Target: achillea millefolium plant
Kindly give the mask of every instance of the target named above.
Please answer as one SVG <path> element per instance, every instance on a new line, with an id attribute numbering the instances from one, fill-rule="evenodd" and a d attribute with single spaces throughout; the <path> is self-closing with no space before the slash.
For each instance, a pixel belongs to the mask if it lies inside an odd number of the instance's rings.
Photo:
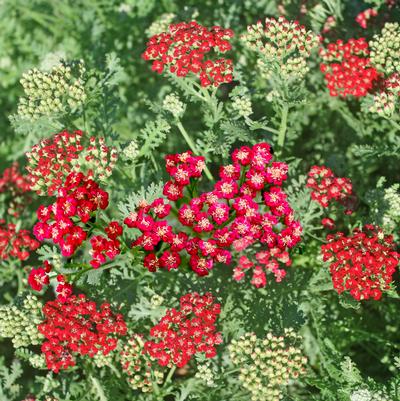
<path id="1" fill-rule="evenodd" d="M 198 1 L 4 0 L 0 8 L 0 133 L 0 401 L 400 401 L 400 272 L 400 5 L 394 0 L 322 0 Z"/>

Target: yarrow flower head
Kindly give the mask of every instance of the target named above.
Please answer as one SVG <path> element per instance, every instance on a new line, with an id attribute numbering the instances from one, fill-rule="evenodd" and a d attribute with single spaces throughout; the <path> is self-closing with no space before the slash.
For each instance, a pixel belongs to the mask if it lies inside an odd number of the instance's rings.
<path id="1" fill-rule="evenodd" d="M 258 263 L 256 264 L 244 255 L 239 258 L 237 267 L 235 267 L 233 277 L 237 282 L 242 281 L 248 271 L 251 270 L 252 274 L 251 284 L 257 288 L 265 287 L 267 283 L 267 279 L 266 272 L 273 273 L 276 282 L 281 282 L 286 275 L 286 270 L 280 265 L 282 264 L 288 267 L 293 263 L 287 251 L 283 251 L 278 247 L 274 247 L 266 251 L 260 251 L 255 254 L 255 258 Z"/>
<path id="2" fill-rule="evenodd" d="M 212 57 L 210 53 L 213 51 L 218 54 L 227 52 L 231 49 L 231 45 L 229 41 L 233 36 L 232 30 L 216 26 L 209 29 L 201 25 L 194 21 L 187 23 L 182 22 L 170 25 L 168 31 L 155 35 L 148 41 L 146 50 L 142 55 L 143 59 L 152 61 L 152 70 L 160 74 L 166 69 L 171 73 L 179 77 L 185 77 L 192 74 L 200 79 L 201 86 L 206 87 L 212 85 L 216 87 L 223 83 L 227 83 L 232 82 L 233 66 L 232 60 L 223 58 Z"/>
<path id="3" fill-rule="evenodd" d="M 312 166 L 309 172 L 306 187 L 307 187 L 312 189 L 311 198 L 320 204 L 322 207 L 327 208 L 332 201 L 344 202 L 352 193 L 352 185 L 350 179 L 346 178 L 336 177 L 332 171 L 332 170 L 325 166 Z"/>
<path id="4" fill-rule="evenodd" d="M 388 118 L 392 117 L 399 109 L 400 103 L 400 58 L 399 54 L 400 50 L 400 25 L 397 23 L 386 23 L 380 34 L 374 36 L 373 40 L 368 43 L 371 49 L 370 57 L 371 63 L 378 71 L 381 75 L 376 91 L 366 98 L 362 105 L 363 109 L 368 112 L 376 114 Z"/>
<path id="5" fill-rule="evenodd" d="M 19 217 L 21 213 L 31 201 L 30 193 L 31 189 L 30 183 L 26 175 L 21 174 L 18 163 L 14 162 L 11 166 L 5 169 L 0 177 L 0 197 L 6 206 L 7 204 L 7 212 L 10 216 Z"/>
<path id="6" fill-rule="evenodd" d="M 145 342 L 145 352 L 158 361 L 159 366 L 173 366 L 182 367 L 186 365 L 196 353 L 204 354 L 208 358 L 213 358 L 216 354 L 215 346 L 222 343 L 222 334 L 216 331 L 215 323 L 221 311 L 220 304 L 215 303 L 213 296 L 209 293 L 202 295 L 195 293 L 191 293 L 185 295 L 180 298 L 180 310 L 169 309 L 159 323 L 151 329 L 150 335 L 155 339 Z"/>
<path id="7" fill-rule="evenodd" d="M 170 93 L 172 94 L 168 94 L 164 99 L 163 104 L 164 111 L 165 110 L 171 113 L 175 118 L 179 119 L 184 114 L 186 106 L 185 105 L 179 98 L 177 94 L 173 93 Z"/>
<path id="8" fill-rule="evenodd" d="M 394 401 L 388 396 L 382 392 L 380 391 L 371 391 L 368 389 L 360 389 L 353 391 L 350 396 L 350 401 Z"/>
<path id="9" fill-rule="evenodd" d="M 72 173 L 66 177 L 63 187 L 58 190 L 58 195 L 56 201 L 48 206 L 41 205 L 37 211 L 38 223 L 36 223 L 33 229 L 34 234 L 39 241 L 50 239 L 60 247 L 63 256 L 68 257 L 72 256 L 81 244 L 86 240 L 89 227 L 86 226 L 88 222 L 97 210 L 104 209 L 108 207 L 108 193 L 101 189 L 95 181 L 86 177 L 81 173 Z"/>
<path id="10" fill-rule="evenodd" d="M 128 376 L 128 384 L 135 390 L 140 390 L 145 393 L 153 392 L 153 380 L 159 385 L 163 383 L 164 375 L 163 371 L 152 363 L 155 361 L 145 352 L 145 342 L 143 336 L 135 333 L 127 342 L 120 353 L 120 362 L 123 370 Z"/>
<path id="11" fill-rule="evenodd" d="M 51 270 L 51 266 L 48 261 L 45 261 L 43 266 L 33 269 L 31 271 L 28 277 L 28 283 L 33 290 L 37 291 L 41 291 L 43 287 L 49 284 L 49 278 L 48 274 Z"/>
<path id="12" fill-rule="evenodd" d="M 11 305 L 0 305 L 0 337 L 7 338 L 11 338 L 14 348 L 25 347 L 32 345 L 37 345 L 41 343 L 43 339 L 42 334 L 38 331 L 37 326 L 42 320 L 42 316 L 41 311 L 42 305 L 36 296 L 30 294 L 22 299 L 18 299 Z"/>
<path id="13" fill-rule="evenodd" d="M 33 238 L 31 232 L 27 230 L 17 230 L 16 225 L 11 223 L 7 224 L 2 220 L 0 220 L 0 260 L 6 260 L 10 258 L 15 258 L 24 261 L 28 259 L 31 252 L 35 251 L 40 246 L 40 242 Z"/>
<path id="14" fill-rule="evenodd" d="M 341 232 L 327 236 L 328 243 L 321 246 L 321 249 L 324 261 L 330 261 L 330 271 L 334 288 L 340 294 L 348 290 L 353 299 L 359 300 L 367 300 L 371 298 L 378 300 L 381 298 L 383 292 L 389 289 L 392 281 L 392 277 L 399 263 L 400 254 L 396 252 L 392 236 L 386 236 L 380 228 L 370 225 L 365 225 L 362 230 L 356 228 L 351 235 L 347 236 Z"/>
<path id="15" fill-rule="evenodd" d="M 245 146 L 234 151 L 232 155 L 232 164 L 220 167 L 220 179 L 216 182 L 212 191 L 195 196 L 189 186 L 193 187 L 205 168 L 204 158 L 193 156 L 191 152 L 166 156 L 166 168 L 171 178 L 164 186 L 163 194 L 166 198 L 157 198 L 151 205 L 145 204 L 132 211 L 123 222 L 130 228 L 140 229 L 141 234 L 131 245 L 140 247 L 145 251 L 144 266 L 150 271 L 155 271 L 159 268 L 169 270 L 178 268 L 186 253 L 189 257 L 189 267 L 199 275 L 207 275 L 216 263 L 230 264 L 232 257 L 232 250 L 240 251 L 259 241 L 272 249 L 270 253 L 286 261 L 286 250 L 293 247 L 300 241 L 302 229 L 299 222 L 294 219 L 294 213 L 281 186 L 287 177 L 288 167 L 285 163 L 273 162 L 269 144 L 259 143 L 251 148 Z M 178 201 L 177 221 L 167 220 L 173 204 Z M 186 195 L 190 198 L 188 202 L 179 201 Z"/>
<path id="16" fill-rule="evenodd" d="M 400 184 L 395 184 L 390 187 L 385 189 L 383 199 L 387 207 L 383 214 L 382 219 L 383 227 L 388 230 L 393 231 L 397 230 L 395 229 L 400 226 Z"/>
<path id="17" fill-rule="evenodd" d="M 302 338 L 291 329 L 285 329 L 283 336 L 276 336 L 269 332 L 264 339 L 257 338 L 254 333 L 246 333 L 237 340 L 233 340 L 229 346 L 230 357 L 233 364 L 239 368 L 239 380 L 244 388 L 250 392 L 252 401 L 264 400 L 273 401 L 278 401 L 282 399 L 285 386 L 289 385 L 289 381 L 297 378 L 305 372 L 307 360 L 299 346 L 301 342 Z"/>
<path id="18" fill-rule="evenodd" d="M 147 28 L 145 32 L 147 37 L 149 37 L 149 38 L 167 31 L 170 25 L 173 21 L 175 19 L 176 15 L 172 13 L 164 13 Z"/>
<path id="19" fill-rule="evenodd" d="M 52 196 L 63 184 L 67 175 L 73 172 L 83 172 L 89 177 L 101 181 L 103 181 L 110 176 L 117 160 L 117 154 L 116 149 L 107 147 L 103 138 L 92 137 L 86 138 L 82 131 L 75 131 L 71 133 L 67 131 L 63 131 L 50 138 L 45 139 L 35 146 L 26 154 L 28 163 L 26 168 L 29 173 L 28 177 L 33 189 L 40 195 L 45 195 Z"/>
<path id="20" fill-rule="evenodd" d="M 62 62 L 55 66 L 49 71 L 40 71 L 37 69 L 30 70 L 23 75 L 21 81 L 25 95 L 19 100 L 17 116 L 21 118 L 32 121 L 36 120 L 42 116 L 50 116 L 56 114 L 66 114 L 72 112 L 83 105 L 86 99 L 85 86 L 85 68 L 82 60 L 74 62 Z"/>
<path id="21" fill-rule="evenodd" d="M 197 363 L 195 377 L 203 382 L 208 387 L 217 387 L 217 385 L 215 382 L 215 373 L 212 368 L 212 364 L 211 360 L 206 360 L 204 362 L 198 363 Z"/>
<path id="22" fill-rule="evenodd" d="M 363 38 L 358 39 L 351 39 L 346 43 L 339 39 L 336 43 L 331 43 L 325 48 L 320 48 L 320 55 L 324 61 L 320 66 L 321 71 L 324 73 L 328 88 L 331 96 L 338 96 L 345 97 L 349 95 L 360 97 L 366 96 L 368 92 L 372 89 L 375 82 L 378 78 L 378 72 L 371 62 L 369 56 L 368 42 Z"/>
<path id="23" fill-rule="evenodd" d="M 245 46 L 251 50 L 255 51 L 261 55 L 259 66 L 267 77 L 273 74 L 279 74 L 283 79 L 302 80 L 308 71 L 306 61 L 310 57 L 312 50 L 318 46 L 319 41 L 319 37 L 311 31 L 307 31 L 305 27 L 301 25 L 296 21 L 287 21 L 283 16 L 277 19 L 273 18 L 265 18 L 265 25 L 260 21 L 253 25 L 247 27 L 247 33 L 243 34 L 241 38 Z"/>
<path id="24" fill-rule="evenodd" d="M 235 96 L 233 99 L 232 103 L 232 107 L 235 112 L 240 116 L 243 117 L 247 117 L 251 115 L 253 113 L 251 99 L 249 96 Z"/>
<path id="25" fill-rule="evenodd" d="M 369 8 L 359 13 L 355 19 L 358 24 L 364 29 L 366 29 L 368 23 L 371 18 L 376 16 L 378 15 L 378 11 L 376 9 L 372 8 Z"/>
<path id="26" fill-rule="evenodd" d="M 384 74 L 387 77 L 395 73 L 400 73 L 400 24 L 395 22 L 393 23 L 386 23 L 380 34 L 374 35 L 373 39 L 369 42 L 370 50 L 370 57 L 371 63 L 379 72 Z"/>
<path id="27" fill-rule="evenodd" d="M 118 337 L 126 335 L 127 328 L 122 315 L 114 313 L 108 303 L 103 303 L 98 310 L 96 303 L 91 301 L 82 294 L 78 296 L 71 296 L 67 302 L 63 303 L 59 301 L 48 301 L 43 308 L 45 319 L 38 327 L 39 331 L 47 339 L 42 344 L 41 349 L 46 358 L 47 368 L 57 373 L 58 372 L 76 364 L 76 356 L 88 356 L 92 358 L 98 353 L 106 355 L 117 347 Z"/>
<path id="28" fill-rule="evenodd" d="M 134 140 L 128 143 L 128 144 L 123 150 L 123 156 L 126 157 L 124 158 L 133 162 L 138 158 L 139 154 L 139 148 L 138 143 Z"/>

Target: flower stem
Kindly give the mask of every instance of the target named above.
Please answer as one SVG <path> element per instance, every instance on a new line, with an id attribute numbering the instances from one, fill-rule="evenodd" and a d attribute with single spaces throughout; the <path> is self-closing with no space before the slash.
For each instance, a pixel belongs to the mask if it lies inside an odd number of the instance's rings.
<path id="1" fill-rule="evenodd" d="M 282 150 L 285 142 L 285 138 L 287 130 L 287 122 L 288 116 L 289 106 L 285 103 L 282 108 L 281 122 L 278 135 L 278 147 L 281 152 Z"/>
<path id="2" fill-rule="evenodd" d="M 17 293 L 18 295 L 22 293 L 23 291 L 23 285 L 22 274 L 21 270 L 16 269 L 16 271 L 18 282 L 18 288 Z"/>
<path id="3" fill-rule="evenodd" d="M 167 385 L 170 382 L 173 375 L 176 369 L 176 365 L 172 366 L 167 376 L 163 386 Z"/>
<path id="4" fill-rule="evenodd" d="M 197 149 L 196 145 L 194 143 L 190 137 L 180 121 L 176 121 L 178 122 L 176 124 L 183 137 L 187 143 L 188 145 L 195 155 L 199 155 L 200 153 Z M 210 181 L 213 181 L 213 177 L 206 165 L 205 168 L 205 173 L 207 177 Z"/>

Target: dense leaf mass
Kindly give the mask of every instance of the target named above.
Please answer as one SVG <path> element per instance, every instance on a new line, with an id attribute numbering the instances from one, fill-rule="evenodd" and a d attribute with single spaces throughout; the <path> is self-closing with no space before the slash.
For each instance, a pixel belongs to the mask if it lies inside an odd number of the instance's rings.
<path id="1" fill-rule="evenodd" d="M 0 401 L 400 401 L 399 283 L 400 249 L 400 6 L 397 0 L 262 0 L 254 1 L 158 0 L 2 0 L 0 10 L 0 284 Z"/>

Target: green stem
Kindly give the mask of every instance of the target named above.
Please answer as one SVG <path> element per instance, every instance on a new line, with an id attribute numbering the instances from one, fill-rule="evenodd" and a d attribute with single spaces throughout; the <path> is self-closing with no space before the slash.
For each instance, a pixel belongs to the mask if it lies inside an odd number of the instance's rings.
<path id="1" fill-rule="evenodd" d="M 170 370 L 163 385 L 164 388 L 171 380 L 174 373 L 176 369 L 176 368 L 175 364 Z"/>
<path id="2" fill-rule="evenodd" d="M 308 231 L 305 231 L 304 233 L 309 236 L 323 243 L 327 243 L 328 242 L 324 240 L 320 238 L 319 238 L 316 236 L 312 234 Z"/>
<path id="3" fill-rule="evenodd" d="M 195 144 L 190 137 L 180 121 L 177 121 L 176 125 L 188 145 L 195 155 L 199 155 L 200 153 L 197 149 L 196 145 Z M 210 181 L 213 181 L 213 177 L 207 166 L 205 166 L 205 173 L 207 177 Z"/>
<path id="4" fill-rule="evenodd" d="M 22 293 L 23 291 L 22 273 L 22 271 L 17 269 L 16 272 L 18 280 L 18 291 L 17 293 L 18 295 Z"/>
<path id="5" fill-rule="evenodd" d="M 392 119 L 388 118 L 386 118 L 393 126 L 395 128 L 398 130 L 400 130 L 400 126 L 397 122 Z"/>
<path id="6" fill-rule="evenodd" d="M 281 122 L 279 130 L 278 139 L 278 147 L 281 152 L 282 150 L 285 142 L 285 138 L 287 130 L 287 123 L 289 107 L 287 104 L 284 104 L 282 108 Z"/>

